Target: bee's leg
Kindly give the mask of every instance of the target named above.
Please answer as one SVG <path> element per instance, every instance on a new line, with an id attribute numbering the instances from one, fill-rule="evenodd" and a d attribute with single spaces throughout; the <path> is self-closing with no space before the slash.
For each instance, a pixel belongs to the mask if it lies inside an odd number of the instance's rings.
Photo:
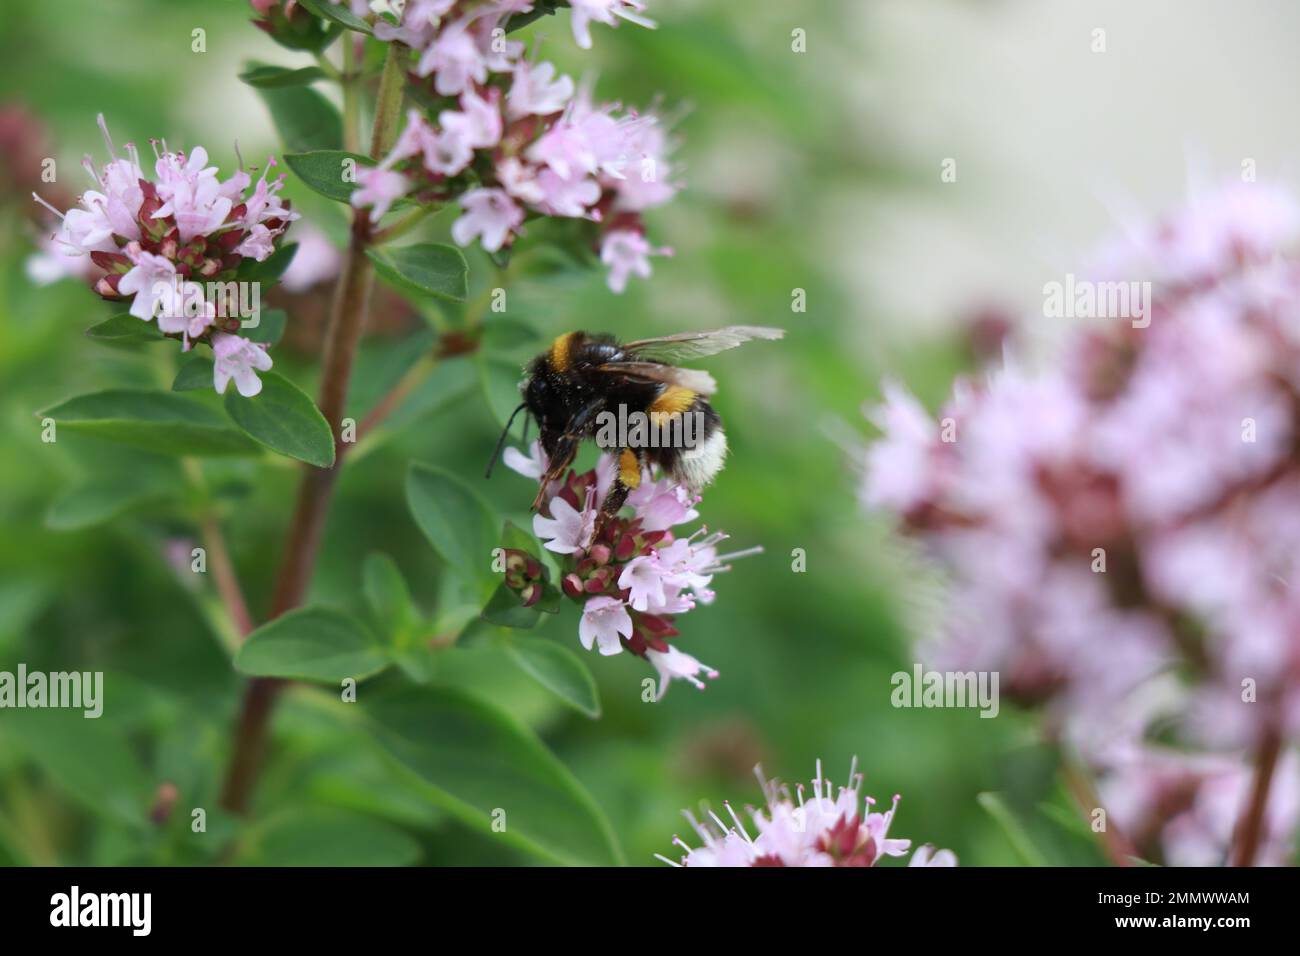
<path id="1" fill-rule="evenodd" d="M 617 516 L 631 491 L 640 486 L 643 465 L 642 452 L 626 448 L 621 450 L 617 458 L 617 470 L 612 483 L 601 505 L 596 522 L 595 538 L 598 539 L 606 523 Z"/>
<path id="2" fill-rule="evenodd" d="M 597 398 L 579 410 L 567 424 L 563 432 L 554 438 L 551 444 L 553 448 L 546 473 L 542 476 L 537 494 L 532 505 L 532 510 L 537 511 L 541 506 L 550 482 L 560 479 L 575 457 L 581 442 L 587 435 L 589 422 L 603 408 L 604 398 Z M 543 447 L 547 446 L 545 430 L 543 436 Z"/>

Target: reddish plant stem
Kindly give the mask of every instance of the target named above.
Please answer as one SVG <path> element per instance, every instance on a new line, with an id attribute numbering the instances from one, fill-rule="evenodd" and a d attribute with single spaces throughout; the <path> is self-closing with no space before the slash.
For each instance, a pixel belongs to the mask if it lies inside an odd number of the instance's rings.
<path id="1" fill-rule="evenodd" d="M 366 249 L 375 239 L 367 209 L 355 209 L 347 257 L 335 291 L 323 360 L 319 406 L 334 435 L 335 461 L 329 469 L 304 466 L 293 517 L 274 590 L 269 618 L 273 619 L 301 604 L 310 582 L 333 489 L 348 446 L 342 439 L 342 423 L 354 357 L 367 318 L 374 277 Z M 221 797 L 221 805 L 232 812 L 244 814 L 261 765 L 271 714 L 284 680 L 256 677 L 247 686 L 235 734 L 234 746 Z M 390 44 L 378 91 L 370 152 L 376 161 L 390 149 L 397 133 L 404 83 L 403 57 L 398 44 Z"/>
<path id="2" fill-rule="evenodd" d="M 273 619 L 301 604 L 312 576 L 332 492 L 348 446 L 342 439 L 342 422 L 352 365 L 368 310 L 374 275 L 365 250 L 371 237 L 368 213 L 360 209 L 355 216 L 350 245 L 334 300 L 325 350 L 319 406 L 334 434 L 336 459 L 329 469 L 305 466 L 268 616 Z M 286 682 L 272 678 L 253 678 L 247 687 L 235 733 L 235 741 L 220 804 L 234 813 L 246 813 L 252 789 L 261 765 L 270 718 L 279 692 Z"/>
<path id="3" fill-rule="evenodd" d="M 1232 865 L 1242 867 L 1252 866 L 1265 835 L 1267 810 L 1269 793 L 1282 747 L 1282 737 L 1274 721 L 1270 721 L 1263 733 L 1257 751 L 1255 772 L 1250 795 L 1235 832 L 1235 852 Z"/>

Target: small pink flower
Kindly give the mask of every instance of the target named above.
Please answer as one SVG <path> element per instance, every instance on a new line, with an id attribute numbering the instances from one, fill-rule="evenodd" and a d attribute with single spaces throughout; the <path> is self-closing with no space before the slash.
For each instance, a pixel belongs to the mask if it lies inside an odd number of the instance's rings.
<path id="1" fill-rule="evenodd" d="M 511 119 L 518 119 L 528 115 L 548 115 L 560 112 L 573 97 L 575 88 L 572 78 L 563 75 L 556 78 L 554 65 L 548 61 L 532 65 L 522 63 L 515 69 L 511 86 L 506 98 L 507 116 Z"/>
<path id="2" fill-rule="evenodd" d="M 665 478 L 653 482 L 645 481 L 628 496 L 627 504 L 634 508 L 643 528 L 648 531 L 666 530 L 676 525 L 692 521 L 700 516 L 694 506 L 698 499 L 671 479 Z"/>
<path id="3" fill-rule="evenodd" d="M 652 602 L 657 606 L 662 605 L 665 599 L 663 573 L 655 555 L 645 555 L 634 558 L 626 564 L 618 580 L 619 589 L 629 589 L 628 603 L 636 610 L 646 611 Z"/>
<path id="4" fill-rule="evenodd" d="M 435 89 L 440 95 L 447 96 L 457 95 L 475 83 L 481 84 L 487 81 L 488 63 L 475 38 L 469 31 L 464 20 L 449 25 L 440 32 L 418 61 L 415 73 L 423 77 L 433 74 Z"/>
<path id="5" fill-rule="evenodd" d="M 236 254 L 254 259 L 260 262 L 268 258 L 274 250 L 274 241 L 276 237 L 266 226 L 259 223 L 252 226 L 249 232 L 236 248 Z"/>
<path id="6" fill-rule="evenodd" d="M 194 147 L 187 160 L 183 152 L 165 153 L 156 162 L 157 192 L 164 203 L 152 216 L 156 219 L 172 216 L 176 221 L 181 242 L 213 232 L 224 223 L 233 206 L 231 196 L 223 195 L 216 168 L 206 166 L 207 152 L 201 147 Z"/>
<path id="7" fill-rule="evenodd" d="M 662 652 L 652 649 L 647 650 L 646 657 L 655 668 L 660 678 L 655 700 L 661 700 L 673 679 L 685 680 L 700 690 L 705 689 L 705 685 L 698 675 L 702 673 L 710 679 L 717 679 L 719 673 L 691 656 L 670 645 L 668 651 Z"/>
<path id="8" fill-rule="evenodd" d="M 165 309 L 159 315 L 157 319 L 159 330 L 169 334 L 181 334 L 184 338 L 185 349 L 188 350 L 190 340 L 201 336 L 213 323 L 216 317 L 215 304 L 205 300 L 203 286 L 195 282 L 183 282 Z"/>
<path id="9" fill-rule="evenodd" d="M 908 863 L 908 867 L 956 867 L 958 863 L 956 855 L 950 850 L 944 849 L 937 850 L 929 843 L 916 849 Z"/>
<path id="10" fill-rule="evenodd" d="M 264 347 L 239 336 L 222 333 L 214 333 L 211 340 L 214 357 L 214 386 L 218 394 L 224 394 L 229 381 L 233 378 L 239 393 L 245 397 L 253 397 L 261 391 L 263 385 L 254 370 L 266 371 L 272 368 L 272 361 Z"/>
<path id="11" fill-rule="evenodd" d="M 587 218 L 590 214 L 590 208 L 600 200 L 601 188 L 593 178 L 580 175 L 573 178 L 566 178 L 550 168 L 541 170 L 535 181 L 543 196 L 539 204 L 549 215 L 571 218 Z"/>
<path id="12" fill-rule="evenodd" d="M 505 449 L 502 460 L 505 465 L 523 476 L 539 480 L 546 471 L 547 467 L 547 458 L 538 441 L 533 441 L 529 448 L 529 454 L 525 454 L 512 446 Z"/>
<path id="13" fill-rule="evenodd" d="M 606 234 L 601 244 L 601 261 L 609 267 L 608 286 L 614 293 L 623 293 L 630 275 L 636 275 L 644 279 L 649 278 L 652 272 L 649 260 L 650 255 L 672 255 L 670 248 L 653 248 L 640 232 L 632 230 L 615 230 Z"/>
<path id="14" fill-rule="evenodd" d="M 655 28 L 654 22 L 640 15 L 645 8 L 644 4 L 633 0 L 570 0 L 571 10 L 571 26 L 575 42 L 583 49 L 591 49 L 590 23 L 594 21 L 613 26 L 617 24 L 617 18 L 622 18 L 648 28 Z"/>
<path id="15" fill-rule="evenodd" d="M 499 161 L 496 166 L 496 175 L 503 188 L 514 198 L 534 206 L 540 205 L 545 200 L 545 194 L 536 181 L 536 169 L 521 162 L 517 157 L 509 156 Z"/>
<path id="16" fill-rule="evenodd" d="M 575 554 L 586 550 L 590 543 L 594 531 L 597 512 L 593 506 L 589 495 L 588 506 L 579 512 L 560 496 L 550 500 L 551 519 L 539 514 L 533 516 L 533 529 L 538 538 L 543 540 L 545 549 L 562 554 Z"/>
<path id="17" fill-rule="evenodd" d="M 882 440 L 873 445 L 868 453 L 866 481 L 862 495 L 864 503 L 871 507 L 888 507 L 904 512 L 925 498 L 931 489 L 933 480 L 933 450 L 939 439 L 938 426 L 916 399 L 902 387 L 887 381 L 883 387 L 885 403 L 869 411 L 870 418 L 884 433 Z"/>
<path id="18" fill-rule="evenodd" d="M 632 620 L 622 601 L 610 596 L 599 596 L 586 601 L 579 625 L 579 638 L 585 649 L 590 650 L 595 642 L 601 655 L 609 656 L 620 653 L 622 649 L 620 636 L 630 638 L 633 632 Z"/>
<path id="19" fill-rule="evenodd" d="M 673 866 L 873 867 L 885 856 L 905 856 L 912 841 L 886 838 L 899 798 L 895 796 L 891 809 L 881 814 L 870 811 L 875 801 L 860 794 L 863 779 L 854 760 L 848 784 L 838 789 L 823 777 L 819 760 L 810 795 L 800 786 L 796 800 L 785 786 L 764 779 L 759 768 L 755 768 L 766 798 L 766 807 L 748 810 L 756 836 L 751 835 L 738 814 L 726 803 L 730 824 L 714 813 L 702 824 L 689 812 L 685 813 L 703 844 L 695 848 L 675 837 L 674 843 L 686 852 L 679 862 L 657 854 L 659 859 Z M 927 846 L 913 865 L 956 865 L 956 857 L 948 851 L 934 852 Z"/>
<path id="20" fill-rule="evenodd" d="M 295 228 L 294 237 L 298 244 L 297 251 L 281 278 L 284 288 L 290 292 L 302 292 L 320 283 L 334 278 L 338 273 L 342 258 L 339 251 L 322 230 L 308 222 L 300 222 Z"/>
<path id="21" fill-rule="evenodd" d="M 494 89 L 489 92 L 488 98 L 479 97 L 472 89 L 467 89 L 460 96 L 461 111 L 443 111 L 439 116 L 440 124 L 446 132 L 453 133 L 471 149 L 491 148 L 497 145 L 502 136 L 502 121 L 498 103 L 499 91 Z"/>
<path id="22" fill-rule="evenodd" d="M 131 315 L 149 321 L 161 307 L 164 313 L 171 310 L 177 276 L 175 265 L 162 256 L 142 251 L 138 244 L 132 243 L 126 247 L 126 253 L 134 265 L 119 281 L 118 290 L 121 294 L 135 296 L 129 311 Z"/>
<path id="23" fill-rule="evenodd" d="M 352 193 L 350 201 L 353 206 L 359 208 L 367 206 L 373 207 L 370 217 L 372 222 L 378 222 L 388 210 L 393 202 L 405 195 L 410 190 L 410 181 L 404 176 L 398 173 L 380 168 L 368 168 L 357 173 L 358 188 Z"/>
<path id="24" fill-rule="evenodd" d="M 466 246 L 476 237 L 480 237 L 482 246 L 486 251 L 495 252 L 505 245 L 512 232 L 523 222 L 524 214 L 504 190 L 497 188 L 480 188 L 469 191 L 461 197 L 460 203 L 465 213 L 453 223 L 451 231 L 452 237 L 459 245 Z"/>
<path id="25" fill-rule="evenodd" d="M 276 164 L 274 158 L 269 158 L 252 195 L 245 200 L 246 208 L 244 223 L 246 228 L 253 228 L 257 225 L 274 219 L 288 222 L 299 218 L 299 214 L 288 209 L 277 194 L 284 184 L 284 177 L 280 176 L 268 183 L 267 174 Z M 223 188 L 230 188 L 240 196 L 247 184 L 248 176 L 241 171 L 237 177 L 232 177 Z"/>
<path id="26" fill-rule="evenodd" d="M 425 169 L 434 175 L 453 176 L 465 169 L 473 159 L 473 150 L 462 130 L 453 127 L 430 134 L 425 143 L 423 156 Z"/>

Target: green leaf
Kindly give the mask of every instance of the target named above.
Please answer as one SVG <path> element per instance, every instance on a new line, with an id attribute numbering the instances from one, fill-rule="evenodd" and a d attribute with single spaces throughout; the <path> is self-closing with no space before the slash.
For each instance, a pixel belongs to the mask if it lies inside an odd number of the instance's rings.
<path id="1" fill-rule="evenodd" d="M 214 372 L 212 359 L 198 354 L 194 352 L 183 361 L 172 384 L 172 392 L 178 392 L 214 388 Z"/>
<path id="2" fill-rule="evenodd" d="M 239 281 L 264 283 L 268 285 L 275 284 L 291 263 L 298 249 L 298 243 L 287 243 L 279 247 L 266 259 L 260 262 L 252 258 L 242 259 L 236 273 L 236 277 Z"/>
<path id="3" fill-rule="evenodd" d="M 504 427 L 521 401 L 520 383 L 524 372 L 519 362 L 494 356 L 478 355 L 476 361 L 480 386 L 487 404 L 495 419 Z M 516 428 L 522 430 L 522 425 L 516 424 Z"/>
<path id="4" fill-rule="evenodd" d="M 317 15 L 349 29 L 369 35 L 374 34 L 371 26 L 363 19 L 344 6 L 325 0 L 299 0 L 300 5 Z"/>
<path id="5" fill-rule="evenodd" d="M 257 326 L 245 325 L 242 328 L 243 335 L 251 341 L 271 346 L 277 344 L 283 336 L 287 322 L 287 313 L 280 309 L 270 309 L 261 311 Z"/>
<path id="6" fill-rule="evenodd" d="M 147 824 L 147 813 L 153 799 L 153 786 L 121 727 L 106 714 L 96 719 L 85 719 L 85 709 L 24 709 L 5 709 L 0 726 L 0 742 L 6 752 L 23 752 L 46 773 L 59 789 L 96 815 L 141 828 Z M 114 675 L 105 674 L 99 689 L 101 706 L 114 707 Z"/>
<path id="7" fill-rule="evenodd" d="M 148 450 L 177 455 L 249 455 L 258 452 L 258 446 L 234 428 L 219 412 L 196 400 L 168 392 L 139 389 L 114 389 L 75 397 L 38 413 L 40 417 L 54 419 L 59 428 L 82 433 Z"/>
<path id="8" fill-rule="evenodd" d="M 517 629 L 529 629 L 534 627 L 540 622 L 541 610 L 538 606 L 522 607 L 520 596 L 503 581 L 495 589 L 481 613 L 482 619 L 498 626 Z"/>
<path id="9" fill-rule="evenodd" d="M 258 93 L 268 108 L 286 150 L 294 152 L 303 152 L 318 149 L 340 149 L 342 144 L 342 121 L 337 109 L 322 94 L 307 86 L 257 88 Z"/>
<path id="10" fill-rule="evenodd" d="M 596 803 L 569 772 L 527 727 L 487 702 L 450 689 L 408 687 L 363 704 L 381 743 L 397 760 L 429 784 L 438 802 L 454 815 L 500 839 L 536 852 L 554 861 L 579 865 L 622 864 L 622 856 L 610 827 Z M 491 834 L 494 811 L 505 810 L 505 831 Z"/>
<path id="11" fill-rule="evenodd" d="M 374 263 L 378 273 L 400 290 L 419 295 L 427 294 L 454 301 L 463 301 L 467 296 L 468 266 L 460 250 L 449 244 L 421 243 L 389 249 L 367 248 L 367 254 Z"/>
<path id="12" fill-rule="evenodd" d="M 408 472 L 406 490 L 408 504 L 418 526 L 453 573 L 474 581 L 482 598 L 486 599 L 498 583 L 498 577 L 492 570 L 492 553 L 496 545 L 497 520 L 491 508 L 479 494 L 456 475 L 435 466 L 413 463 Z"/>
<path id="13" fill-rule="evenodd" d="M 404 576 L 394 560 L 386 554 L 377 552 L 368 554 L 363 564 L 363 592 L 381 638 L 397 650 L 406 649 L 417 635 L 421 621 L 412 601 Z"/>
<path id="14" fill-rule="evenodd" d="M 526 636 L 517 640 L 502 636 L 501 641 L 507 655 L 525 672 L 571 707 L 593 719 L 600 717 L 600 706 L 595 681 L 585 663 L 576 655 L 558 643 Z"/>
<path id="15" fill-rule="evenodd" d="M 94 339 L 112 341 L 163 341 L 165 337 L 154 322 L 145 321 L 127 313 L 120 313 L 87 329 L 84 335 Z"/>
<path id="16" fill-rule="evenodd" d="M 484 324 L 479 350 L 493 355 L 504 354 L 514 356 L 526 351 L 531 354 L 539 351 L 543 338 L 540 332 L 530 323 L 515 319 L 497 317 Z"/>
<path id="17" fill-rule="evenodd" d="M 284 157 L 286 165 L 306 185 L 319 194 L 331 199 L 346 203 L 357 186 L 356 175 L 360 170 L 374 165 L 374 161 L 363 155 L 340 150 L 316 150 L 308 152 L 287 153 Z"/>
<path id="18" fill-rule="evenodd" d="M 176 489 L 156 475 L 113 475 L 93 478 L 89 483 L 62 494 L 50 505 L 45 518 L 46 526 L 53 530 L 68 531 L 90 527 L 107 521 L 133 508 L 167 499 Z"/>
<path id="19" fill-rule="evenodd" d="M 406 866 L 418 860 L 421 852 L 418 843 L 403 831 L 371 816 L 328 807 L 309 807 L 278 815 L 250 832 L 236 856 L 235 862 L 244 865 L 335 867 L 342 866 Z"/>
<path id="20" fill-rule="evenodd" d="M 251 398 L 244 397 L 233 388 L 227 389 L 224 403 L 227 413 L 244 432 L 273 451 L 323 468 L 333 465 L 335 452 L 333 435 L 327 422 L 313 401 L 293 383 L 274 372 L 264 372 L 262 376 L 263 388 L 259 394 Z"/>
<path id="21" fill-rule="evenodd" d="M 984 792 L 977 795 L 977 802 L 1001 828 L 1012 848 L 1024 865 L 1034 867 L 1047 866 L 1046 860 L 1034 844 L 1027 831 L 999 794 L 991 792 Z"/>
<path id="22" fill-rule="evenodd" d="M 311 66 L 294 69 L 278 66 L 253 62 L 238 75 L 242 81 L 251 86 L 261 88 L 274 88 L 305 85 L 326 77 L 326 73 L 319 67 Z"/>
<path id="23" fill-rule="evenodd" d="M 349 678 L 361 680 L 383 671 L 390 663 L 388 656 L 370 632 L 359 622 L 343 612 L 328 608 L 319 607 L 300 609 L 284 614 L 254 631 L 241 646 L 235 658 L 235 668 L 245 675 L 336 682 Z"/>

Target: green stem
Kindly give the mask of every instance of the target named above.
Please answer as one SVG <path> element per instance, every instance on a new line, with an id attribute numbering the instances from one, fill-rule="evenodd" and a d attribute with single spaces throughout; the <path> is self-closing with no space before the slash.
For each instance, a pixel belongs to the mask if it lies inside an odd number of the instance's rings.
<path id="1" fill-rule="evenodd" d="M 356 152 L 360 146 L 358 80 L 355 63 L 355 49 L 350 35 L 343 38 L 342 49 L 342 72 L 338 76 L 341 87 L 343 103 L 343 121 L 344 149 L 349 152 Z"/>
<path id="2" fill-rule="evenodd" d="M 399 44 L 393 43 L 389 47 L 382 74 L 376 104 L 376 112 L 369 153 L 373 159 L 380 160 L 392 147 L 397 137 L 401 121 L 401 103 L 404 91 L 405 73 Z"/>

